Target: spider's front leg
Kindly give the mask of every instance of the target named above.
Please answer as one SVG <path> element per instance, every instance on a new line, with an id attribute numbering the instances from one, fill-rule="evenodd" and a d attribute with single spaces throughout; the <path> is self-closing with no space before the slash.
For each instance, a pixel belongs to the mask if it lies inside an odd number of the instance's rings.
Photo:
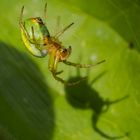
<path id="1" fill-rule="evenodd" d="M 51 72 L 54 78 L 58 81 L 64 84 L 64 85 L 71 86 L 78 84 L 82 81 L 86 79 L 88 77 L 84 77 L 77 81 L 73 82 L 68 82 L 57 76 L 58 75 L 62 73 L 64 71 L 61 71 L 57 72 L 57 66 L 59 62 L 59 58 L 56 58 L 58 57 L 53 54 L 51 54 L 49 60 L 49 69 Z"/>
<path id="2" fill-rule="evenodd" d="M 89 68 L 100 64 L 106 61 L 104 60 L 100 61 L 95 64 L 83 64 L 75 63 L 68 61 L 67 62 L 66 60 L 62 62 L 65 63 L 67 65 L 73 66 L 79 68 Z"/>
<path id="3" fill-rule="evenodd" d="M 57 76 L 58 74 L 55 70 L 51 70 L 53 77 L 58 81 L 62 83 L 67 86 L 73 86 L 78 84 L 82 81 L 86 79 L 88 77 L 84 77 L 77 81 L 72 82 L 68 82 Z"/>
<path id="4" fill-rule="evenodd" d="M 65 83 L 65 81 L 56 75 L 62 74 L 61 73 L 64 71 L 58 71 L 57 73 L 57 67 L 59 60 L 59 59 L 54 52 L 54 55 L 53 53 L 51 54 L 50 55 L 49 61 L 48 65 L 49 69 L 51 72 L 54 78 L 59 81 L 63 83 Z"/>
<path id="5" fill-rule="evenodd" d="M 34 44 L 30 38 L 30 37 L 27 31 L 26 32 L 25 24 L 22 19 L 23 19 L 24 5 L 21 10 L 19 22 L 20 27 L 22 35 L 24 36 L 25 40 L 27 39 L 30 43 Z M 34 34 L 33 27 L 31 28 L 32 34 L 33 35 Z"/>

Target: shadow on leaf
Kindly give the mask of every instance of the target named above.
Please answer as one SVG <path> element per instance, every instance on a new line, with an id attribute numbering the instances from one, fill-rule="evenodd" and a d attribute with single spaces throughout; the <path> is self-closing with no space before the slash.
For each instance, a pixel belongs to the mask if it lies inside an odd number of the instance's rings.
<path id="1" fill-rule="evenodd" d="M 54 125 L 54 115 L 52 98 L 49 93 L 49 89 L 48 89 L 40 70 L 34 62 L 28 57 L 24 54 L 18 51 L 13 47 L 1 42 L 0 45 L 0 101 L 0 125 L 10 132 L 16 139 L 25 140 L 42 140 L 47 139 L 51 140 L 53 135 Z"/>
<path id="2" fill-rule="evenodd" d="M 82 109 L 84 110 L 89 109 L 93 110 L 94 113 L 92 117 L 92 125 L 94 130 L 103 137 L 109 139 L 113 140 L 125 137 L 127 134 L 126 132 L 126 134 L 122 136 L 118 136 L 112 137 L 105 133 L 99 128 L 97 126 L 98 121 L 101 115 L 107 111 L 110 106 L 116 103 L 118 103 L 127 98 L 129 96 L 127 95 L 125 96 L 120 99 L 114 100 L 116 101 L 111 101 L 107 99 L 108 100 L 103 99 L 100 95 L 95 89 L 91 88 L 91 85 L 97 81 L 101 77 L 106 73 L 104 72 L 99 75 L 90 83 L 89 84 L 87 80 L 81 82 L 80 84 L 73 86 L 65 86 L 66 96 L 67 101 L 74 107 L 77 108 Z M 71 77 L 68 81 L 70 82 L 75 81 L 81 78 L 82 77 L 78 76 L 76 77 Z"/>

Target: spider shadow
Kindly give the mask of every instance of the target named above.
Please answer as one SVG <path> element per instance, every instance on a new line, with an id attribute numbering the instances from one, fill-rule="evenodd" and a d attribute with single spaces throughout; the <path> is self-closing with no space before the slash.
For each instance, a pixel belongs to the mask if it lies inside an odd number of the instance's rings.
<path id="1" fill-rule="evenodd" d="M 101 78 L 106 72 L 104 72 L 99 75 L 89 84 L 87 80 L 82 81 L 80 84 L 73 86 L 65 86 L 66 96 L 67 101 L 75 108 L 86 110 L 87 109 L 91 109 L 94 113 L 92 117 L 92 125 L 94 130 L 100 135 L 105 138 L 113 140 L 121 138 L 126 136 L 128 134 L 126 134 L 123 136 L 116 136 L 114 137 L 110 136 L 104 132 L 99 128 L 97 126 L 98 121 L 101 115 L 106 112 L 111 105 L 115 104 L 120 102 L 128 97 L 128 95 L 125 96 L 119 99 L 113 100 L 115 101 L 111 101 L 108 99 L 103 99 L 100 95 L 95 89 L 91 88 L 91 85 Z M 76 77 L 71 77 L 68 81 L 70 82 L 75 81 L 81 78 L 82 77 L 78 76 Z"/>
<path id="2" fill-rule="evenodd" d="M 47 139 L 51 140 L 53 136 L 54 125 L 55 117 L 53 107 L 53 102 L 46 83 L 42 74 L 39 68 L 28 56 L 17 50 L 12 46 L 6 44 L 0 41 L 0 80 L 0 107 L 0 119 L 0 123 L 3 128 L 7 128 L 9 133 L 4 134 L 0 135 L 0 139 L 6 139 L 8 135 L 12 133 L 16 139 L 27 140 L 33 139 L 36 140 L 40 139 L 41 140 Z"/>

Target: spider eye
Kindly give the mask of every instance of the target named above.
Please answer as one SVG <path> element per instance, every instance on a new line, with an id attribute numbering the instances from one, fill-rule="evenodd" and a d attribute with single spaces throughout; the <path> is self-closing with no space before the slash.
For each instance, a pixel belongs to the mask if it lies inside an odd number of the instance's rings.
<path id="1" fill-rule="evenodd" d="M 42 19 L 39 17 L 37 17 L 36 20 L 38 23 L 43 23 Z"/>
<path id="2" fill-rule="evenodd" d="M 37 18 L 39 19 L 37 20 L 42 21 L 40 17 Z"/>
<path id="3" fill-rule="evenodd" d="M 62 52 L 65 53 L 67 52 L 67 49 L 63 49 Z"/>

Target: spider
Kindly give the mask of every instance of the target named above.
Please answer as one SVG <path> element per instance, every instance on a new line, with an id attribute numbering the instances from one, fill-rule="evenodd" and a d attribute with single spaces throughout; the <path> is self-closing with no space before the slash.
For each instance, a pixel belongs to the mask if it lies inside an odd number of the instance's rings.
<path id="1" fill-rule="evenodd" d="M 33 55 L 37 57 L 45 57 L 48 53 L 49 57 L 48 67 L 54 78 L 58 81 L 64 84 L 69 86 L 78 84 L 79 83 L 83 80 L 87 78 L 85 77 L 83 77 L 77 81 L 69 82 L 66 81 L 59 77 L 58 75 L 62 73 L 63 71 L 64 70 L 58 71 L 57 72 L 57 67 L 60 61 L 67 65 L 73 66 L 79 68 L 89 68 L 93 66 L 97 65 L 105 61 L 106 60 L 103 60 L 93 65 L 92 63 L 91 65 L 85 64 L 80 64 L 71 62 L 67 60 L 70 55 L 72 50 L 71 46 L 70 46 L 67 48 L 65 48 L 59 40 L 59 38 L 65 31 L 71 27 L 74 23 L 72 23 L 67 26 L 62 30 L 53 36 L 51 36 L 47 27 L 43 21 L 40 17 L 30 18 L 27 19 L 23 21 L 23 19 L 24 5 L 21 10 L 19 22 L 21 33 L 22 40 L 25 46 L 29 52 Z M 47 16 L 47 3 L 45 4 L 44 13 L 44 17 L 46 20 Z"/>

